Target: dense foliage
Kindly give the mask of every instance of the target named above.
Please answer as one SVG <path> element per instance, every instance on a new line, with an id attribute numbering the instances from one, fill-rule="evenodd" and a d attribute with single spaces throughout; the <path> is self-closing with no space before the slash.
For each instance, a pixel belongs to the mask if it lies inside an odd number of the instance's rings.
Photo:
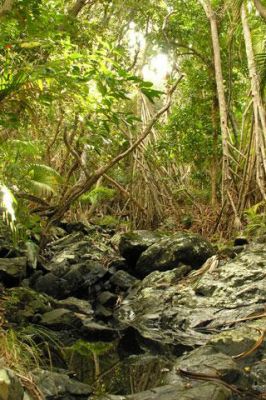
<path id="1" fill-rule="evenodd" d="M 63 217 L 89 220 L 108 225 L 126 224 L 132 227 L 176 227 L 191 228 L 205 234 L 224 233 L 243 228 L 250 210 L 256 209 L 255 216 L 264 211 L 266 196 L 266 155 L 265 87 L 266 79 L 265 31 L 265 1 L 245 2 L 238 0 L 189 0 L 139 1 L 105 0 L 2 0 L 0 8 L 0 165 L 1 183 L 12 191 L 16 199 L 18 226 L 23 234 L 34 227 L 36 235 Z"/>

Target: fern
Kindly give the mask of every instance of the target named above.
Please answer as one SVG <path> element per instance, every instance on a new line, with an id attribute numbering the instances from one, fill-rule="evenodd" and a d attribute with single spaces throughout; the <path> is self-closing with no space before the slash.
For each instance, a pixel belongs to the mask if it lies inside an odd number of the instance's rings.
<path id="1" fill-rule="evenodd" d="M 266 233 L 266 215 L 265 211 L 266 201 L 261 201 L 253 206 L 246 210 L 244 214 L 246 218 L 247 222 L 247 227 L 246 225 L 245 232 L 249 235 L 255 235 L 257 236 L 262 235 Z"/>
<path id="2" fill-rule="evenodd" d="M 23 85 L 27 82 L 28 78 L 27 74 L 23 71 L 19 71 L 15 73 L 10 72 L 11 70 L 9 65 L 6 66 L 0 70 L 0 102 L 6 98 L 7 96 L 16 91 Z"/>
<path id="3" fill-rule="evenodd" d="M 115 190 L 104 186 L 99 186 L 94 189 L 88 193 L 86 193 L 79 198 L 79 199 L 82 203 L 86 203 L 90 202 L 92 204 L 98 204 L 106 200 L 110 200 L 114 198 L 115 194 Z"/>
<path id="4" fill-rule="evenodd" d="M 59 185 L 62 180 L 62 178 L 58 172 L 54 169 L 46 165 L 42 164 L 31 164 L 29 170 L 28 176 L 30 177 L 28 180 L 28 190 L 33 191 L 37 195 L 43 196 L 49 195 L 55 193 Z"/>
<path id="5" fill-rule="evenodd" d="M 38 141 L 34 141 L 18 140 L 13 139 L 9 140 L 7 144 L 6 144 L 8 148 L 16 153 L 23 153 L 23 155 L 33 156 L 34 155 L 38 154 L 40 151 L 40 144 Z"/>

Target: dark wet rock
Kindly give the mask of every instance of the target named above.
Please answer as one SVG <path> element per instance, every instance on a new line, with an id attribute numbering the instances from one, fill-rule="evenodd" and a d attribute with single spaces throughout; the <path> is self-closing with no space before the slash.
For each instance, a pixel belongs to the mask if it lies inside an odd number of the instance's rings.
<path id="1" fill-rule="evenodd" d="M 245 237 L 238 237 L 234 239 L 234 246 L 241 246 L 249 244 L 249 242 L 247 238 Z"/>
<path id="2" fill-rule="evenodd" d="M 112 318 L 113 314 L 113 310 L 110 308 L 108 308 L 98 303 L 95 309 L 95 316 L 100 319 L 104 320 Z"/>
<path id="3" fill-rule="evenodd" d="M 58 331 L 67 330 L 71 333 L 82 338 L 88 338 L 94 340 L 111 340 L 117 336 L 117 331 L 102 322 L 100 323 L 95 321 L 92 316 L 72 311 L 66 308 L 57 308 L 42 315 L 39 324 L 43 325 L 48 328 Z"/>
<path id="4" fill-rule="evenodd" d="M 238 383 L 245 378 L 242 371 L 232 359 L 231 357 L 220 352 L 212 346 L 207 345 L 199 348 L 177 359 L 175 363 L 172 371 L 167 374 L 164 380 L 165 384 L 175 384 L 180 382 L 180 376 L 179 371 L 180 369 L 191 373 L 197 373 L 206 375 L 219 377 L 221 380 L 230 384 Z"/>
<path id="5" fill-rule="evenodd" d="M 189 265 L 193 268 L 198 268 L 210 257 L 214 254 L 214 250 L 212 246 L 208 241 L 197 235 L 186 233 L 177 233 L 169 237 L 164 238 L 158 241 L 141 254 L 137 262 L 135 270 L 136 274 L 142 278 L 146 276 L 150 273 L 157 270 L 160 271 L 164 271 L 176 268 L 181 264 Z"/>
<path id="6" fill-rule="evenodd" d="M 84 224 L 83 222 L 79 221 L 75 222 L 60 222 L 59 226 L 63 229 L 69 234 L 73 233 L 78 232 L 88 233 L 90 231 L 90 227 L 89 224 Z"/>
<path id="7" fill-rule="evenodd" d="M 220 384 L 212 382 L 208 382 L 204 383 L 201 383 L 194 387 L 188 383 L 187 385 L 182 388 L 178 385 L 167 385 L 159 387 L 132 395 L 125 396 L 102 395 L 104 396 L 93 396 L 91 400 L 178 400 L 231 400 L 232 396 L 231 391 L 227 388 Z"/>
<path id="8" fill-rule="evenodd" d="M 142 253 L 144 251 L 153 244 L 166 235 L 160 232 L 143 230 L 138 230 L 140 231 L 135 231 L 126 233 L 121 235 L 119 239 L 119 245 L 118 243 L 120 253 L 126 260 L 130 267 L 134 267 L 138 259 Z"/>
<path id="9" fill-rule="evenodd" d="M 73 312 L 67 309 L 62 308 L 58 308 L 58 309 L 53 310 L 43 314 L 40 323 L 45 326 L 56 329 L 63 329 L 67 327 L 76 328 L 76 329 L 80 328 L 82 324 L 80 320 L 77 315 Z"/>
<path id="10" fill-rule="evenodd" d="M 87 400 L 92 391 L 90 386 L 70 378 L 67 374 L 62 373 L 58 373 L 45 370 L 34 371 L 34 376 L 39 389 L 43 395 L 44 400 Z"/>
<path id="11" fill-rule="evenodd" d="M 128 289 L 140 281 L 125 271 L 121 270 L 119 270 L 111 277 L 109 281 L 116 287 L 126 290 Z"/>
<path id="12" fill-rule="evenodd" d="M 245 320 L 250 315 L 263 313 L 266 295 L 266 249 L 264 245 L 256 244 L 250 246 L 233 260 L 226 262 L 213 259 L 215 267 L 198 276 L 192 273 L 184 280 L 179 282 L 178 275 L 178 268 L 168 272 L 154 272 L 145 278 L 140 285 L 133 289 L 129 295 L 123 300 L 121 305 L 115 314 L 119 321 L 125 325 L 137 329 L 142 336 L 151 340 L 168 344 L 181 344 L 189 346 L 201 345 L 215 338 L 215 334 L 223 329 L 228 329 L 221 335 L 229 335 L 232 330 L 228 330 L 233 321 Z M 247 339 L 240 344 L 247 349 L 254 340 Z M 242 349 L 232 346 L 232 356 Z M 254 333 L 258 339 L 258 332 L 250 330 L 249 334 L 254 338 Z M 239 342 L 239 337 L 231 340 L 233 344 Z M 221 345 L 225 339 L 216 337 Z M 250 321 L 246 322 L 250 327 Z"/>
<path id="13" fill-rule="evenodd" d="M 114 307 L 117 301 L 118 297 L 117 295 L 108 291 L 104 291 L 98 296 L 97 301 L 98 302 L 102 305 L 104 305 L 107 307 Z"/>
<path id="14" fill-rule="evenodd" d="M 64 307 L 68 309 L 69 310 L 87 315 L 93 315 L 93 311 L 91 306 L 89 302 L 85 300 L 78 299 L 74 297 L 69 297 L 65 299 L 58 301 L 57 304 L 58 305 L 64 308 Z"/>
<path id="15" fill-rule="evenodd" d="M 232 357 L 235 357 L 241 354 L 244 354 L 255 346 L 263 332 L 265 327 L 265 319 L 257 317 L 259 318 L 253 321 L 249 321 L 243 322 L 237 326 L 222 330 L 211 337 L 209 342 L 213 347 L 219 351 Z M 263 345 L 266 350 L 266 344 L 262 343 L 257 352 L 251 352 L 251 354 L 245 356 L 245 363 L 252 363 L 260 358 L 260 353 L 263 349 Z M 261 313 L 263 316 L 263 309 L 261 306 Z"/>
<path id="16" fill-rule="evenodd" d="M 26 277 L 27 267 L 27 258 L 25 257 L 17 257 L 13 258 L 0 258 L 0 280 L 4 282 L 5 283 L 9 284 L 21 281 L 22 279 Z"/>
<path id="17" fill-rule="evenodd" d="M 36 290 L 47 294 L 56 298 L 62 299 L 69 296 L 81 297 L 82 298 L 87 297 L 92 293 L 94 293 L 94 285 L 108 273 L 107 269 L 97 262 L 88 260 L 88 261 L 76 264 L 75 265 L 61 264 L 54 267 L 52 272 L 50 272 L 45 275 L 38 278 L 33 286 Z"/>
<path id="18" fill-rule="evenodd" d="M 1 369 L 0 370 L 0 400 L 23 400 L 24 395 L 24 391 L 22 386 L 18 378 L 12 370 L 5 368 Z"/>

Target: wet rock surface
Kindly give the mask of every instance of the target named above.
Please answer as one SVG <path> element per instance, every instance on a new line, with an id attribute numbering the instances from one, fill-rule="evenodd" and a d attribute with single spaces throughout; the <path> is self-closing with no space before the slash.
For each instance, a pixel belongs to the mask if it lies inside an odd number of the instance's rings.
<path id="1" fill-rule="evenodd" d="M 214 254 L 214 249 L 208 242 L 199 236 L 186 233 L 178 233 L 167 236 L 161 233 L 142 231 L 120 235 L 119 241 L 113 239 L 115 233 L 78 224 L 62 225 L 59 238 L 48 244 L 43 254 L 32 264 L 24 254 L 4 252 L 0 265 L 7 265 L 16 259 L 21 259 L 22 273 L 7 267 L 0 276 L 3 289 L 1 300 L 5 315 L 4 327 L 13 329 L 36 343 L 43 356 L 42 369 L 31 371 L 45 400 L 147 400 L 151 399 L 174 400 L 218 400 L 263 399 L 266 391 L 265 347 L 266 253 L 265 243 L 252 243 L 240 242 L 226 252 Z M 33 400 L 21 385 L 22 389 L 12 400 Z M 12 370 L 11 390 L 21 384 Z M 2 399 L 0 393 L 0 400 L 11 400 L 8 396 Z M 120 255 L 114 241 L 119 244 Z M 7 280 L 6 270 L 10 276 Z"/>
<path id="2" fill-rule="evenodd" d="M 154 271 L 166 271 L 184 265 L 184 264 L 189 266 L 193 269 L 199 268 L 206 260 L 214 254 L 214 250 L 209 242 L 197 235 L 186 233 L 177 233 L 175 234 L 160 240 L 148 247 L 140 256 L 137 262 L 135 270 L 137 275 L 143 278 Z"/>

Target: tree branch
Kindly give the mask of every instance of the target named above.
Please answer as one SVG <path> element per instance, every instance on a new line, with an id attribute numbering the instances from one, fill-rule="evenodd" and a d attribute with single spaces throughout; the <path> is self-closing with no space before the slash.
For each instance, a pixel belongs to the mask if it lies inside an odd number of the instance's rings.
<path id="1" fill-rule="evenodd" d="M 98 0 L 76 0 L 76 2 L 73 6 L 69 11 L 68 14 L 73 17 L 77 17 L 78 15 L 84 7 L 88 5 L 91 6 Z"/>
<path id="2" fill-rule="evenodd" d="M 254 0 L 254 4 L 261 17 L 265 20 L 266 20 L 266 7 L 262 4 L 261 0 Z"/>

